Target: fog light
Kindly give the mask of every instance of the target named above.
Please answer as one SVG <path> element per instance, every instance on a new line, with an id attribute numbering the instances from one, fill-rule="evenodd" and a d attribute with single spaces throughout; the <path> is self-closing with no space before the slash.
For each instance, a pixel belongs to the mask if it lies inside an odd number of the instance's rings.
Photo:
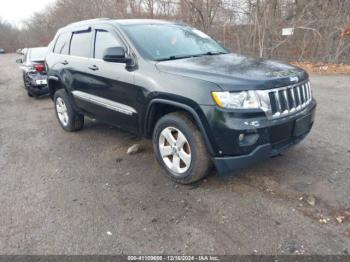
<path id="1" fill-rule="evenodd" d="M 239 145 L 242 146 L 250 146 L 256 143 L 259 138 L 259 134 L 255 133 L 251 134 L 245 134 L 241 133 L 238 138 L 239 140 Z"/>

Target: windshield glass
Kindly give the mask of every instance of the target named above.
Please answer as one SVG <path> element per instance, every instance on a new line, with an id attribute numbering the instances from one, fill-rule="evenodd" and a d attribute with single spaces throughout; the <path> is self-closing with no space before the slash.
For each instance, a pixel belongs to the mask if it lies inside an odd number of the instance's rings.
<path id="1" fill-rule="evenodd" d="M 172 24 L 139 24 L 135 25 L 124 25 L 123 28 L 129 37 L 141 54 L 149 59 L 157 61 L 180 58 L 203 55 L 209 54 L 211 55 L 223 53 L 227 53 L 227 50 L 214 40 L 199 30 L 187 26 Z"/>
<path id="2" fill-rule="evenodd" d="M 47 48 L 45 47 L 41 47 L 39 48 L 34 48 L 30 49 L 29 59 L 32 61 L 36 61 L 45 60 L 46 55 L 47 51 Z"/>

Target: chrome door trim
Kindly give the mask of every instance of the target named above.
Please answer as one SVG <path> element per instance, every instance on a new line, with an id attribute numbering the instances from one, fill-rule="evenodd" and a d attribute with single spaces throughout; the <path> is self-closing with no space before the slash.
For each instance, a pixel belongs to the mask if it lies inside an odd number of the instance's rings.
<path id="1" fill-rule="evenodd" d="M 127 105 L 120 103 L 104 98 L 87 93 L 81 91 L 75 90 L 73 91 L 72 92 L 73 96 L 86 101 L 118 112 L 128 115 L 136 114 L 137 112 L 135 109 Z"/>

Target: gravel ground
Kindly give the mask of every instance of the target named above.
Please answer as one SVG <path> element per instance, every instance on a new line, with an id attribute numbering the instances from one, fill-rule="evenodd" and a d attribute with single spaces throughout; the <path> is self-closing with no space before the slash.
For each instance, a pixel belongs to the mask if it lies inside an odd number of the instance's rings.
<path id="1" fill-rule="evenodd" d="M 314 95 L 318 101 L 316 122 L 312 131 L 305 141 L 282 156 L 264 162 L 228 177 L 219 177 L 214 170 L 206 180 L 191 186 L 180 186 L 167 179 L 155 161 L 150 141 L 140 139 L 122 131 L 90 120 L 82 131 L 69 134 L 60 128 L 55 116 L 52 101 L 47 98 L 35 99 L 29 98 L 24 90 L 20 71 L 15 64 L 16 54 L 0 55 L 0 254 L 160 254 L 289 254 L 347 254 L 350 250 L 350 123 L 350 76 L 323 76 L 311 77 Z M 126 151 L 133 143 L 140 143 L 145 148 L 143 152 L 135 155 L 127 155 Z"/>

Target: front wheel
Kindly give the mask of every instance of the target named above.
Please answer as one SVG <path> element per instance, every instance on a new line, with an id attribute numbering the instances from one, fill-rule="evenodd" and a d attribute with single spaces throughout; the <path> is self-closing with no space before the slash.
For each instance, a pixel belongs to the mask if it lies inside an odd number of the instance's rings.
<path id="1" fill-rule="evenodd" d="M 203 178 L 211 170 L 212 163 L 201 133 L 188 115 L 181 112 L 166 114 L 156 124 L 153 134 L 153 145 L 157 160 L 164 168 L 168 176 L 175 181 L 182 184 L 189 184 L 197 181 Z"/>
<path id="2" fill-rule="evenodd" d="M 58 89 L 60 90 L 56 91 L 54 96 L 55 110 L 57 118 L 62 128 L 67 131 L 76 131 L 82 129 L 84 124 L 84 116 L 78 113 L 74 110 L 72 106 L 69 98 L 65 90 L 63 89 Z"/>

